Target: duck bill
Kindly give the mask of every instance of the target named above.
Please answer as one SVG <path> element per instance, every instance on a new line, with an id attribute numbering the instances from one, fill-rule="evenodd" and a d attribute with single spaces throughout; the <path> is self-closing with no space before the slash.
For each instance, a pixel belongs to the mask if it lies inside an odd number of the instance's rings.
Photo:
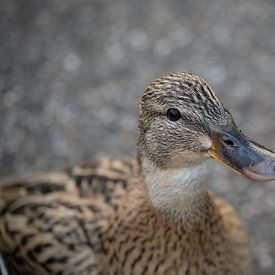
<path id="1" fill-rule="evenodd" d="M 213 143 L 209 151 L 210 156 L 236 172 L 252 180 L 259 181 L 266 181 L 275 180 L 275 153 L 261 145 L 257 144 L 257 143 L 250 140 L 242 134 L 242 132 L 235 127 L 235 125 L 228 128 L 219 129 L 215 128 L 212 132 L 212 137 Z"/>

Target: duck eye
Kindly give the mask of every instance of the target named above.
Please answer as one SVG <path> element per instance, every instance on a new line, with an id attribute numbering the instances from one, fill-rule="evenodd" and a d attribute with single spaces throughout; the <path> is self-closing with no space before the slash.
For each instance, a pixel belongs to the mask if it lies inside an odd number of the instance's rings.
<path id="1" fill-rule="evenodd" d="M 170 108 L 169 110 L 168 108 L 167 115 L 168 119 L 172 121 L 177 121 L 179 118 L 180 120 L 181 114 L 178 110 L 174 108 Z"/>

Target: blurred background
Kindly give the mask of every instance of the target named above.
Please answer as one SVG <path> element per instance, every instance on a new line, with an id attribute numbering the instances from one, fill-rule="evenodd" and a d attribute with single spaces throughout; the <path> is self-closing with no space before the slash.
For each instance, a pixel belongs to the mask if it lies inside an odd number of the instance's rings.
<path id="1" fill-rule="evenodd" d="M 0 0 L 0 176 L 18 175 L 22 176 L 41 171 L 66 167 L 90 159 L 99 158 L 105 155 L 135 154 L 137 135 L 137 111 L 139 98 L 149 83 L 159 76 L 174 71 L 187 71 L 197 73 L 205 78 L 228 107 L 244 132 L 257 141 L 275 150 L 275 2 L 271 0 L 256 1 L 252 0 L 169 1 L 165 0 L 142 1 L 130 0 L 48 0 Z M 249 232 L 253 249 L 253 274 L 275 274 L 275 183 L 260 184 L 252 183 L 215 163 L 214 172 L 209 179 L 214 189 L 225 197 L 237 208 L 245 223 Z"/>

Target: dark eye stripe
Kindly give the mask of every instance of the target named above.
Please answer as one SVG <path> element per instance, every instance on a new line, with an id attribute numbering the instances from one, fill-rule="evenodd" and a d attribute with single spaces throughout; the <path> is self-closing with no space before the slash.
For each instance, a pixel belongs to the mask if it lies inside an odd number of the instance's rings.
<path id="1" fill-rule="evenodd" d="M 177 121 L 179 118 L 180 120 L 181 114 L 177 109 L 173 108 L 169 108 L 167 112 L 167 116 L 169 120 L 173 121 Z"/>

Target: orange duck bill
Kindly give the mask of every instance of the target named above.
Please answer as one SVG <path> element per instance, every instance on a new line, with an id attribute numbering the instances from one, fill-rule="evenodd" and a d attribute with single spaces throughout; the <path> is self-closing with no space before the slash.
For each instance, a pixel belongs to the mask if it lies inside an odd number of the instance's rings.
<path id="1" fill-rule="evenodd" d="M 228 126 L 212 126 L 211 133 L 213 143 L 209 151 L 210 156 L 232 169 L 236 172 L 252 180 L 259 181 L 266 181 L 275 180 L 275 153 L 268 149 L 250 140 L 234 125 Z"/>

